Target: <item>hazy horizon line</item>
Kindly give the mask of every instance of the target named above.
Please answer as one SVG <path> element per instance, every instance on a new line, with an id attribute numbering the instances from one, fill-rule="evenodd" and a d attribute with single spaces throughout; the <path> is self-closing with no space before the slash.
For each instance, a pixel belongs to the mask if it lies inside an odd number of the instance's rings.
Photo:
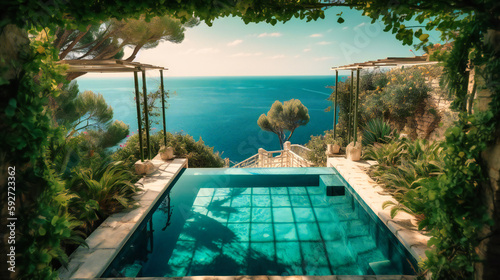
<path id="1" fill-rule="evenodd" d="M 334 72 L 332 75 L 324 75 L 326 74 L 318 75 L 305 75 L 307 74 L 301 75 L 206 75 L 202 76 L 198 75 L 190 76 L 179 75 L 179 76 L 172 75 L 172 76 L 164 74 L 164 78 L 213 78 L 222 77 L 226 78 L 249 77 L 330 77 L 330 76 L 334 77 L 335 76 Z M 106 79 L 113 78 L 129 78 L 129 76 L 108 76 L 104 75 L 100 76 L 93 76 L 95 75 L 89 76 L 85 75 L 80 77 L 76 79 L 87 78 L 102 78 Z M 159 75 L 146 75 L 147 78 L 152 76 L 153 77 L 159 77 Z M 346 75 L 338 75 L 341 76 L 349 76 L 349 74 L 344 74 Z M 130 75 L 130 78 L 133 78 L 133 75 Z"/>

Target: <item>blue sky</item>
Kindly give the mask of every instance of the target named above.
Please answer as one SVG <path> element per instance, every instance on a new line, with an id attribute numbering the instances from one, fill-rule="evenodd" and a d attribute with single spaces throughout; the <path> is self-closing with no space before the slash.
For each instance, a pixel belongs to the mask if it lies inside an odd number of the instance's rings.
<path id="1" fill-rule="evenodd" d="M 421 55 L 424 51 L 415 51 L 412 46 L 403 46 L 401 42 L 395 39 L 395 34 L 383 32 L 384 27 L 381 23 L 370 24 L 370 18 L 362 16 L 360 11 L 343 8 L 327 9 L 325 19 L 308 22 L 304 20 L 294 19 L 284 23 L 279 23 L 274 26 L 264 23 L 245 25 L 241 18 L 224 18 L 215 20 L 211 28 L 204 23 L 186 30 L 184 42 L 177 44 L 164 42 L 154 49 L 140 51 L 135 61 L 169 68 L 167 76 L 250 76 L 293 75 L 332 75 L 330 67 L 394 56 L 413 56 L 412 49 L 416 55 Z M 342 10 L 345 21 L 342 25 L 337 22 L 337 15 Z M 430 41 L 437 41 L 436 34 L 431 34 Z M 132 51 L 127 48 L 125 56 Z"/>

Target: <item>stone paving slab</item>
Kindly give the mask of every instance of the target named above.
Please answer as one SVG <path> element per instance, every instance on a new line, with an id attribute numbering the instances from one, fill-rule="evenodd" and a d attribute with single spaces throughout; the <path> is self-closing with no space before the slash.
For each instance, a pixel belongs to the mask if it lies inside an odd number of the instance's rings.
<path id="1" fill-rule="evenodd" d="M 390 215 L 390 208 L 383 209 L 382 204 L 386 201 L 390 200 L 396 202 L 394 198 L 388 194 L 384 194 L 384 189 L 369 177 L 360 167 L 368 167 L 375 162 L 354 162 L 341 157 L 331 157 L 327 159 L 327 166 L 336 168 L 337 170 L 358 194 L 370 208 L 399 240 L 418 262 L 427 259 L 425 252 L 428 248 L 427 243 L 430 237 L 417 230 L 417 220 L 413 215 L 403 212 L 399 212 L 393 220 Z M 411 279 L 409 278 L 396 278 L 399 279 Z M 395 278 L 387 278 L 390 279 L 397 279 Z"/>
<path id="2" fill-rule="evenodd" d="M 59 277 L 62 279 L 96 279 L 96 277 L 101 275 L 133 233 L 161 196 L 165 191 L 176 176 L 183 168 L 187 168 L 187 159 L 175 159 L 168 161 L 153 161 L 158 167 L 157 171 L 139 180 L 136 184 L 144 190 L 135 197 L 138 202 L 138 208 L 114 214 L 107 218 L 86 240 L 88 247 L 80 246 L 70 257 L 68 267 L 59 269 Z"/>

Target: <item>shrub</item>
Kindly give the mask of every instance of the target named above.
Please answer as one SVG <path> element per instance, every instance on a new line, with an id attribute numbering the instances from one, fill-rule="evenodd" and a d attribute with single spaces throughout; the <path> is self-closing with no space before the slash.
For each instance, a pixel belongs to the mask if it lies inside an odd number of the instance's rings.
<path id="1" fill-rule="evenodd" d="M 391 141 L 393 137 L 397 137 L 396 132 L 390 125 L 379 118 L 372 120 L 368 122 L 363 130 L 362 145 L 365 146 L 372 145 L 375 143 L 387 143 Z"/>
<path id="2" fill-rule="evenodd" d="M 167 146 L 172 146 L 174 149 L 174 153 L 176 156 L 185 157 L 189 160 L 189 167 L 224 167 L 224 161 L 220 156 L 218 152 L 214 152 L 212 147 L 209 147 L 205 145 L 201 138 L 197 141 L 194 140 L 192 136 L 181 134 L 174 134 L 167 132 Z M 119 161 L 123 161 L 130 165 L 131 165 L 140 159 L 140 151 L 138 134 L 134 134 L 129 137 L 126 143 L 120 146 L 120 147 L 112 156 L 113 159 Z M 150 135 L 151 155 L 155 156 L 159 151 L 164 142 L 163 131 Z"/>
<path id="3" fill-rule="evenodd" d="M 327 158 L 325 153 L 327 148 L 327 144 L 337 144 L 343 146 L 344 142 L 342 138 L 340 137 L 333 138 L 333 131 L 324 131 L 325 135 L 312 136 L 308 143 L 305 146 L 311 150 L 311 151 L 307 153 L 307 159 L 315 164 L 315 166 L 326 166 L 326 162 Z"/>
<path id="4" fill-rule="evenodd" d="M 365 156 L 376 160 L 380 163 L 372 167 L 370 171 L 371 175 L 380 183 L 384 186 L 386 190 L 394 196 L 398 203 L 394 203 L 389 201 L 384 203 L 384 207 L 392 206 L 391 215 L 395 215 L 400 210 L 417 215 L 422 215 L 425 201 L 420 192 L 421 187 L 433 180 L 442 173 L 444 168 L 442 160 L 443 156 L 442 148 L 438 142 L 429 143 L 427 140 L 418 140 L 412 141 L 405 139 L 377 146 L 371 146 L 368 148 Z"/>
<path id="5" fill-rule="evenodd" d="M 426 84 L 425 77 L 422 72 L 430 69 L 439 68 L 431 66 L 427 68 L 412 67 L 400 69 L 396 69 L 386 72 L 362 72 L 360 83 L 358 121 L 358 126 L 363 127 L 371 120 L 377 118 L 382 118 L 393 124 L 397 125 L 396 129 L 402 129 L 406 123 L 408 117 L 413 115 L 418 108 L 422 105 L 425 100 L 430 89 Z M 339 135 L 344 136 L 347 134 L 348 118 L 347 114 L 349 106 L 351 76 L 338 84 L 338 106 L 340 110 L 339 121 L 337 125 Z M 333 92 L 329 99 L 333 101 Z M 352 106 L 354 106 L 354 101 L 351 97 Z"/>
<path id="6" fill-rule="evenodd" d="M 136 206 L 136 202 L 133 198 L 140 189 L 132 183 L 136 180 L 137 176 L 132 172 L 121 162 L 103 162 L 98 169 L 83 168 L 75 169 L 72 173 L 72 178 L 67 184 L 67 188 L 77 196 L 70 204 L 71 210 L 76 217 L 85 223 L 84 229 L 88 233 L 92 227 L 94 222 L 98 220 L 103 220 L 110 215 L 125 209 L 131 209 Z"/>

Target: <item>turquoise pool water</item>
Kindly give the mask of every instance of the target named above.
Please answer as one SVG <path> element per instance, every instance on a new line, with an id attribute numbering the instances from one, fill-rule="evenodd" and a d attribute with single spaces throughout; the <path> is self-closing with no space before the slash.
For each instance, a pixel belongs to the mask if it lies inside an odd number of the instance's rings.
<path id="1" fill-rule="evenodd" d="M 281 169 L 186 169 L 169 188 L 154 212 L 148 216 L 105 272 L 102 277 L 175 277 L 205 275 L 321 275 L 414 274 L 415 260 L 359 198 L 333 168 L 285 168 Z M 346 191 L 335 196 L 326 196 L 328 186 L 339 186 Z"/>

